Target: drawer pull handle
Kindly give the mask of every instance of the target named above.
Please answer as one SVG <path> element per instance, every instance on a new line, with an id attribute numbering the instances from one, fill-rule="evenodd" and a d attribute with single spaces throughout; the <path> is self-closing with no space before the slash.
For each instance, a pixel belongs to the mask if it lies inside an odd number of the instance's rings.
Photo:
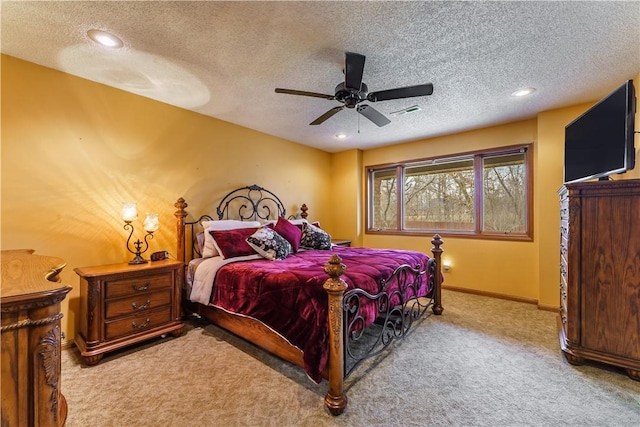
<path id="1" fill-rule="evenodd" d="M 132 322 L 132 327 L 135 329 L 142 329 L 147 327 L 150 323 L 150 318 L 146 318 L 146 319 L 145 323 L 139 325 L 135 322 L 136 321 Z"/>
<path id="2" fill-rule="evenodd" d="M 132 286 L 134 290 L 139 291 L 143 291 L 149 289 L 150 283 L 151 282 L 147 282 L 142 286 L 138 286 L 137 284 L 133 284 Z"/>
<path id="3" fill-rule="evenodd" d="M 145 303 L 143 305 L 139 306 L 134 302 L 132 302 L 132 308 L 135 310 L 140 310 L 148 308 L 150 304 L 150 300 L 148 298 Z"/>

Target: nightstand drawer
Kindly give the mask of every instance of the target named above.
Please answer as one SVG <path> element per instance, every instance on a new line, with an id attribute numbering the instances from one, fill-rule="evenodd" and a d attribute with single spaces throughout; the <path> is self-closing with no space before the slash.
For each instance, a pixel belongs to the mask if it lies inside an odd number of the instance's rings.
<path id="1" fill-rule="evenodd" d="M 167 323 L 171 321 L 171 306 L 153 311 L 145 311 L 136 316 L 130 316 L 117 321 L 105 322 L 105 335 L 107 340 L 142 332 Z"/>
<path id="2" fill-rule="evenodd" d="M 171 304 L 172 291 L 171 288 L 168 288 L 153 292 L 139 293 L 135 295 L 123 298 L 105 301 L 105 315 L 106 319 L 111 319 L 118 316 L 125 315 L 129 315 L 139 313 L 144 310 L 152 309 Z"/>
<path id="3" fill-rule="evenodd" d="M 165 273 L 167 274 L 144 276 L 111 281 L 107 281 L 105 297 L 107 299 L 138 294 L 142 292 L 151 291 L 163 288 L 172 288 L 172 273 Z"/>
<path id="4" fill-rule="evenodd" d="M 87 364 L 94 365 L 100 361 L 104 353 L 135 344 L 154 337 L 170 334 L 177 336 L 182 333 L 183 325 L 181 318 L 181 284 L 184 271 L 184 264 L 178 261 L 167 259 L 151 263 L 134 265 L 126 263 L 103 265 L 77 268 L 73 270 L 80 276 L 80 325 L 75 341 L 81 355 Z"/>

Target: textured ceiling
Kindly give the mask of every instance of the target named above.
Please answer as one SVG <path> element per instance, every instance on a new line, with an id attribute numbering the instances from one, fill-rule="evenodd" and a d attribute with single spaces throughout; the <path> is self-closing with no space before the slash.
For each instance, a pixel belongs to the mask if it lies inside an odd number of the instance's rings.
<path id="1" fill-rule="evenodd" d="M 534 117 L 542 111 L 599 99 L 640 72 L 640 2 L 429 2 L 317 1 L 313 2 L 119 1 L 83 2 L 52 1 L 26 2 L 1 1 L 1 52 L 6 54 L 273 135 L 332 152 L 353 148 L 366 148 L 419 139 Z M 373 91 L 426 83 L 435 85 L 431 96 L 380 102 L 371 105 L 392 120 L 388 126 L 378 127 L 351 109 L 345 109 L 316 127 L 308 123 L 340 103 L 331 100 L 274 93 L 276 86 L 333 95 L 335 86 L 343 80 L 344 51 L 356 52 L 366 56 L 363 82 Z M 99 48 L 85 34 L 91 28 L 105 29 L 124 39 L 125 47 L 118 50 Z M 516 88 L 537 87 L 535 94 L 521 99 L 509 96 Z M 417 104 L 422 110 L 404 115 L 389 114 Z M 340 141 L 334 136 L 345 131 L 350 137 Z"/>

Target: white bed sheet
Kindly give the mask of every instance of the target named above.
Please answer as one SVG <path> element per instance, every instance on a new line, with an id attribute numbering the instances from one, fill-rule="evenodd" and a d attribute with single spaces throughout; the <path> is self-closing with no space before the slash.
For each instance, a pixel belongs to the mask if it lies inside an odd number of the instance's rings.
<path id="1" fill-rule="evenodd" d="M 191 290 L 189 296 L 190 301 L 200 303 L 206 305 L 210 303 L 214 279 L 219 268 L 232 262 L 260 259 L 262 258 L 259 254 L 251 255 L 226 259 L 220 256 L 216 256 L 204 259 L 198 258 L 189 262 L 189 270 L 195 270 L 193 273 L 193 280 L 191 284 Z"/>

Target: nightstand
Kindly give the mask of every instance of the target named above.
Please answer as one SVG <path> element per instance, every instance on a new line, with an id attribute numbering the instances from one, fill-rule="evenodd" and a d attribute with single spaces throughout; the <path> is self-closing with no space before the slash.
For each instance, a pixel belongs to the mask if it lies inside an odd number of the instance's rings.
<path id="1" fill-rule="evenodd" d="M 351 240 L 335 239 L 330 242 L 332 243 L 339 246 L 350 247 L 351 245 Z"/>
<path id="2" fill-rule="evenodd" d="M 73 270 L 80 276 L 80 328 L 75 341 L 85 362 L 90 365 L 97 364 L 105 353 L 155 337 L 169 333 L 177 337 L 182 333 L 183 325 L 181 318 L 181 287 L 184 263 L 172 260 L 164 260 L 131 266 L 127 263 L 77 268 Z"/>

